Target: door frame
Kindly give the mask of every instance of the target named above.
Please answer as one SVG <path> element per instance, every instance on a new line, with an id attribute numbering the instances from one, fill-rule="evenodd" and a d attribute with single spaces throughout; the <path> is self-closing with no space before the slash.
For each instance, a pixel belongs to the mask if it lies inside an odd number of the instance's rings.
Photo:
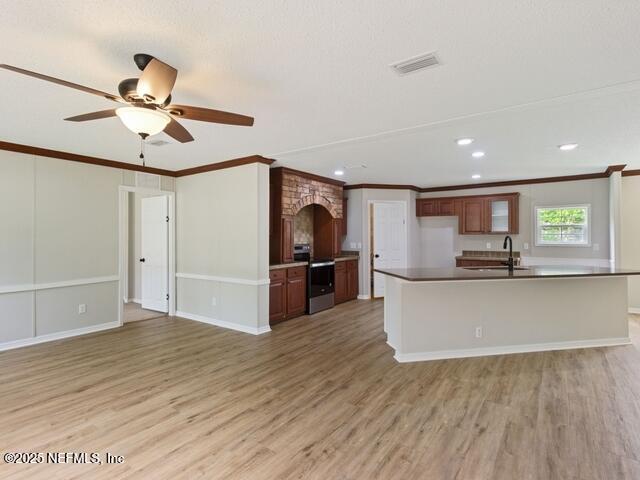
<path id="1" fill-rule="evenodd" d="M 129 193 L 136 193 L 151 194 L 168 197 L 169 228 L 168 249 L 168 267 L 169 315 L 174 316 L 176 312 L 176 290 L 175 239 L 176 235 L 175 228 L 176 224 L 175 217 L 175 192 L 171 191 L 150 189 L 139 187 L 121 185 L 118 190 L 119 202 L 119 270 L 118 307 L 118 321 L 121 327 L 124 321 L 124 302 L 128 295 L 128 286 L 129 282 L 128 273 L 129 247 Z"/>
<path id="2" fill-rule="evenodd" d="M 406 268 L 408 261 L 408 245 L 409 241 L 408 230 L 408 203 L 404 200 L 368 200 L 367 210 L 368 226 L 368 257 L 369 275 L 368 275 L 370 294 L 370 299 L 374 299 L 385 298 L 383 297 L 375 297 L 374 290 L 374 231 L 375 227 L 374 223 L 374 204 L 402 204 L 404 208 L 404 225 L 403 232 L 405 241 L 404 244 L 404 263 Z"/>

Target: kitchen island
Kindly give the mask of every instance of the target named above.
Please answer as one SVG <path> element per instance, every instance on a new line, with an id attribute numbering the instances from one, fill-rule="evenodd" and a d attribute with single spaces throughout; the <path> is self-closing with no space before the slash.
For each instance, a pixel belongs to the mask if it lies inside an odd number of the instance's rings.
<path id="1" fill-rule="evenodd" d="M 511 272 L 504 268 L 446 268 L 378 269 L 374 271 L 385 275 L 384 327 L 389 345 L 394 348 L 396 361 L 406 362 L 538 351 L 630 344 L 627 314 L 627 275 L 639 275 L 640 271 L 584 266 L 533 266 L 528 268 L 517 267 Z"/>

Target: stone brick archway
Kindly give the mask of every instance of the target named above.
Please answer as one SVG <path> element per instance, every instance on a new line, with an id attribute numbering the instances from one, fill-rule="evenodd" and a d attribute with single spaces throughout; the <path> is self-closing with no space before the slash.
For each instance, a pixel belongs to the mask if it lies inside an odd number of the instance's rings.
<path id="1" fill-rule="evenodd" d="M 293 212 L 293 215 L 295 215 L 303 208 L 309 205 L 314 204 L 318 204 L 322 206 L 327 209 L 333 218 L 339 218 L 333 204 L 325 197 L 317 193 L 312 194 L 304 196 L 299 200 L 293 204 L 292 208 Z"/>

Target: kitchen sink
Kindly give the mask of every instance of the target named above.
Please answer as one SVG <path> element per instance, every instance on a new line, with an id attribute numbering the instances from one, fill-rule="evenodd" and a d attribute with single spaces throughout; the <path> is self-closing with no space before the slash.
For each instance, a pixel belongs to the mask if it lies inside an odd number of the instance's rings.
<path id="1" fill-rule="evenodd" d="M 504 271 L 508 270 L 508 266 L 487 266 L 483 267 L 462 267 L 467 270 L 482 271 Z M 513 270 L 528 270 L 528 268 L 526 267 L 515 266 L 514 265 Z"/>

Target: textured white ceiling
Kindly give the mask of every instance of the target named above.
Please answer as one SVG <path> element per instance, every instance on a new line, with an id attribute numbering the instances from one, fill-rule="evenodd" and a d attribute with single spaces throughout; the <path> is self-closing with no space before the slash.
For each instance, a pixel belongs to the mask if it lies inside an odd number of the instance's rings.
<path id="1" fill-rule="evenodd" d="M 423 0 L 386 2 L 369 0 L 277 1 L 72 1 L 1 2 L 0 61 L 115 93 L 120 79 L 139 74 L 131 58 L 135 52 L 151 53 L 180 70 L 173 97 L 176 102 L 217 108 L 255 116 L 256 124 L 251 128 L 183 122 L 197 140 L 190 144 L 147 148 L 148 163 L 163 168 L 178 169 L 254 154 L 273 156 L 281 164 L 326 175 L 339 166 L 367 164 L 368 169 L 348 169 L 347 182 L 413 183 L 425 186 L 467 182 L 473 172 L 482 174 L 485 180 L 591 172 L 617 162 L 640 168 L 640 143 L 635 140 L 640 129 L 640 2 L 628 0 L 447 1 Z M 107 100 L 0 70 L 1 103 L 0 139 L 135 163 L 138 159 L 138 139 L 114 118 L 81 124 L 65 123 L 61 118 L 111 107 Z M 398 78 L 388 64 L 435 49 L 444 66 Z M 472 135 L 488 156 L 476 161 L 452 142 L 459 135 Z M 554 146 L 567 140 L 581 143 L 577 151 L 560 154 Z"/>

